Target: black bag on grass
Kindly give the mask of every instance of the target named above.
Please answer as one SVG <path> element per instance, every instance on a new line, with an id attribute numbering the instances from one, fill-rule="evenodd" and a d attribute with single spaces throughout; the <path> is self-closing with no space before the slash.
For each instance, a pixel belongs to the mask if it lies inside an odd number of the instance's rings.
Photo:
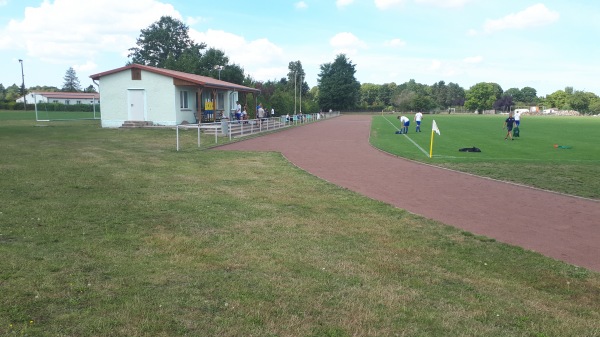
<path id="1" fill-rule="evenodd" d="M 468 148 L 462 148 L 458 150 L 461 152 L 481 152 L 481 150 L 479 148 L 475 147 L 472 147 Z"/>

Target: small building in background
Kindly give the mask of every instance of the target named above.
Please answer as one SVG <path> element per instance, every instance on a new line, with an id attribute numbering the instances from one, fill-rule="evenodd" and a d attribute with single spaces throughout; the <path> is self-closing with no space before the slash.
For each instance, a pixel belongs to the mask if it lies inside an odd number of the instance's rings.
<path id="1" fill-rule="evenodd" d="M 90 105 L 95 104 L 99 104 L 100 97 L 100 93 L 84 92 L 51 92 L 33 91 L 28 93 L 25 97 L 28 104 L 41 103 L 55 103 L 68 105 L 83 104 Z M 17 103 L 24 103 L 24 97 L 21 97 L 16 100 Z"/>

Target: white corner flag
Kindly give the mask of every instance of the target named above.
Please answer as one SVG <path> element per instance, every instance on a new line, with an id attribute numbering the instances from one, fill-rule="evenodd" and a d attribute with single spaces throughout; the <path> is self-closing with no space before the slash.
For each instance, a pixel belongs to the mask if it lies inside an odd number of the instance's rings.
<path id="1" fill-rule="evenodd" d="M 438 134 L 439 135 L 441 135 L 440 131 L 435 121 L 436 120 L 433 120 L 432 127 L 431 139 L 430 144 L 430 153 L 429 155 L 431 159 L 432 157 L 433 142 L 434 136 L 434 132 Z"/>
<path id="2" fill-rule="evenodd" d="M 433 122 L 432 127 L 432 131 L 436 132 L 439 135 L 441 135 L 440 132 L 439 128 L 438 128 L 436 123 L 434 119 Z"/>

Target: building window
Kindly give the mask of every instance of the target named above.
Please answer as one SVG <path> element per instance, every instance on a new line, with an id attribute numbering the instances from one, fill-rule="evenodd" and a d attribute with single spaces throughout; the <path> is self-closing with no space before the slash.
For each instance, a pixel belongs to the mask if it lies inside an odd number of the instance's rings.
<path id="1" fill-rule="evenodd" d="M 235 110 L 237 109 L 237 105 L 236 103 L 238 100 L 238 92 L 234 92 L 232 96 L 233 96 L 230 102 L 231 108 L 231 110 Z"/>
<path id="2" fill-rule="evenodd" d="M 224 110 L 224 93 L 221 92 L 217 94 L 217 110 Z"/>
<path id="3" fill-rule="evenodd" d="M 184 109 L 188 109 L 188 92 L 186 91 L 180 91 L 180 108 Z"/>
<path id="4" fill-rule="evenodd" d="M 75 104 L 82 104 L 80 100 L 79 100 L 75 102 L 77 103 Z"/>
<path id="5" fill-rule="evenodd" d="M 55 103 L 58 103 L 58 100 L 54 100 L 51 102 Z"/>
<path id="6" fill-rule="evenodd" d="M 131 70 L 131 74 L 132 80 L 141 80 L 141 69 L 136 68 L 132 68 Z"/>
<path id="7" fill-rule="evenodd" d="M 70 104 L 70 100 L 65 100 L 65 103 L 63 104 L 68 105 Z"/>

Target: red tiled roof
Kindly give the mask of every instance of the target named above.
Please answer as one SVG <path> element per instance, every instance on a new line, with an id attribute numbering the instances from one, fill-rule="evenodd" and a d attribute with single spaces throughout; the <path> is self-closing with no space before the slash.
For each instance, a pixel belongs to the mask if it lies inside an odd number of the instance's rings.
<path id="1" fill-rule="evenodd" d="M 220 80 L 205 76 L 198 75 L 172 70 L 154 67 L 138 64 L 132 64 L 119 68 L 118 68 L 89 76 L 94 80 L 98 80 L 103 76 L 109 75 L 129 69 L 136 68 L 182 80 L 200 85 L 206 87 L 220 89 L 236 90 L 243 92 L 260 92 L 260 90 Z"/>
<path id="2" fill-rule="evenodd" d="M 93 98 L 97 99 L 101 98 L 99 93 L 77 92 L 44 92 L 32 91 L 32 93 L 50 98 L 57 99 L 84 99 L 89 98 L 89 99 Z"/>

